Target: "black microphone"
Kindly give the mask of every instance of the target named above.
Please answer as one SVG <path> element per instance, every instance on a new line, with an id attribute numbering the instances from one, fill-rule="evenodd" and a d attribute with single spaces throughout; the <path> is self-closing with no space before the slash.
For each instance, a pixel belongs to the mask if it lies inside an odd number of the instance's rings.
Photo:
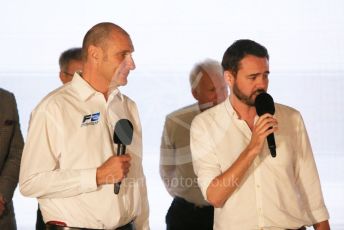
<path id="1" fill-rule="evenodd" d="M 133 126 L 131 122 L 127 119 L 120 119 L 116 124 L 115 126 L 113 138 L 114 143 L 117 144 L 117 156 L 124 155 L 126 151 L 126 145 L 130 145 L 132 141 L 133 133 Z M 117 194 L 119 193 L 121 182 L 117 182 L 114 186 L 114 193 Z"/>
<path id="2" fill-rule="evenodd" d="M 255 105 L 256 111 L 259 117 L 260 116 L 264 114 L 267 113 L 274 115 L 275 111 L 275 108 L 273 99 L 269 94 L 264 92 L 258 95 L 255 100 Z M 272 157 L 276 157 L 276 147 L 274 135 L 273 133 L 272 133 L 267 136 L 267 138 L 268 146 Z"/>

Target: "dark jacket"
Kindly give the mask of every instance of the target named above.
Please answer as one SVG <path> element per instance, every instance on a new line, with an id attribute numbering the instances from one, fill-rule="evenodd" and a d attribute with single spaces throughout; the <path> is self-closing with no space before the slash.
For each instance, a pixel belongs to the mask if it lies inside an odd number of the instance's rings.
<path id="1" fill-rule="evenodd" d="M 20 164 L 23 147 L 23 138 L 20 130 L 19 117 L 15 98 L 13 94 L 0 88 L 0 195 L 2 195 L 6 201 L 6 206 L 4 211 L 0 218 L 0 230 L 11 230 L 16 229 L 16 225 L 14 212 L 12 198 L 18 182 Z"/>

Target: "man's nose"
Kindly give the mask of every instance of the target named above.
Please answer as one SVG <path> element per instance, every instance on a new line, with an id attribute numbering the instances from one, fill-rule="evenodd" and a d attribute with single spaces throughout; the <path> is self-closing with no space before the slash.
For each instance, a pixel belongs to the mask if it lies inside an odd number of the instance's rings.
<path id="1" fill-rule="evenodd" d="M 268 81 L 269 82 L 267 77 L 263 76 L 259 76 L 258 78 L 257 76 L 256 88 L 259 88 L 266 89 L 268 85 Z"/>
<path id="2" fill-rule="evenodd" d="M 135 63 L 131 55 L 128 55 L 127 58 L 127 63 L 128 67 L 130 70 L 134 70 L 136 67 Z"/>

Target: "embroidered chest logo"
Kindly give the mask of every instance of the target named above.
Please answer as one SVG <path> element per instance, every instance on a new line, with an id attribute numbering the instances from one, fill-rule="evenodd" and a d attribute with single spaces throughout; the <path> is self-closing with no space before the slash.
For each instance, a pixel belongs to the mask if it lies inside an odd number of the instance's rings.
<path id="1" fill-rule="evenodd" d="M 96 112 L 98 113 L 95 113 L 87 115 L 84 116 L 82 122 L 81 127 L 91 125 L 95 125 L 99 122 L 100 116 L 100 112 Z"/>

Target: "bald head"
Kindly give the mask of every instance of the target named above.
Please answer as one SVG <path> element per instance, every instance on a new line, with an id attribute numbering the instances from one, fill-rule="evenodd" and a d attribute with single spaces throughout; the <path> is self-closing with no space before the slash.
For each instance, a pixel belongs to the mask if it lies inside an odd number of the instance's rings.
<path id="1" fill-rule="evenodd" d="M 106 48 L 107 40 L 114 34 L 119 34 L 124 35 L 129 37 L 129 35 L 124 29 L 117 25 L 113 23 L 109 22 L 103 22 L 98 24 L 97 24 L 90 29 L 86 34 L 84 38 L 82 47 L 82 51 L 83 61 L 87 60 L 88 54 L 88 49 L 90 45 L 100 47 L 104 50 Z"/>
<path id="2" fill-rule="evenodd" d="M 103 93 L 106 98 L 110 88 L 113 89 L 127 84 L 127 79 L 130 71 L 135 69 L 135 64 L 132 55 L 134 48 L 129 34 L 119 26 L 115 24 L 107 22 L 103 22 L 95 25 L 87 32 L 84 38 L 82 50 L 83 56 L 83 65 L 82 78 L 86 81 L 96 90 Z"/>

